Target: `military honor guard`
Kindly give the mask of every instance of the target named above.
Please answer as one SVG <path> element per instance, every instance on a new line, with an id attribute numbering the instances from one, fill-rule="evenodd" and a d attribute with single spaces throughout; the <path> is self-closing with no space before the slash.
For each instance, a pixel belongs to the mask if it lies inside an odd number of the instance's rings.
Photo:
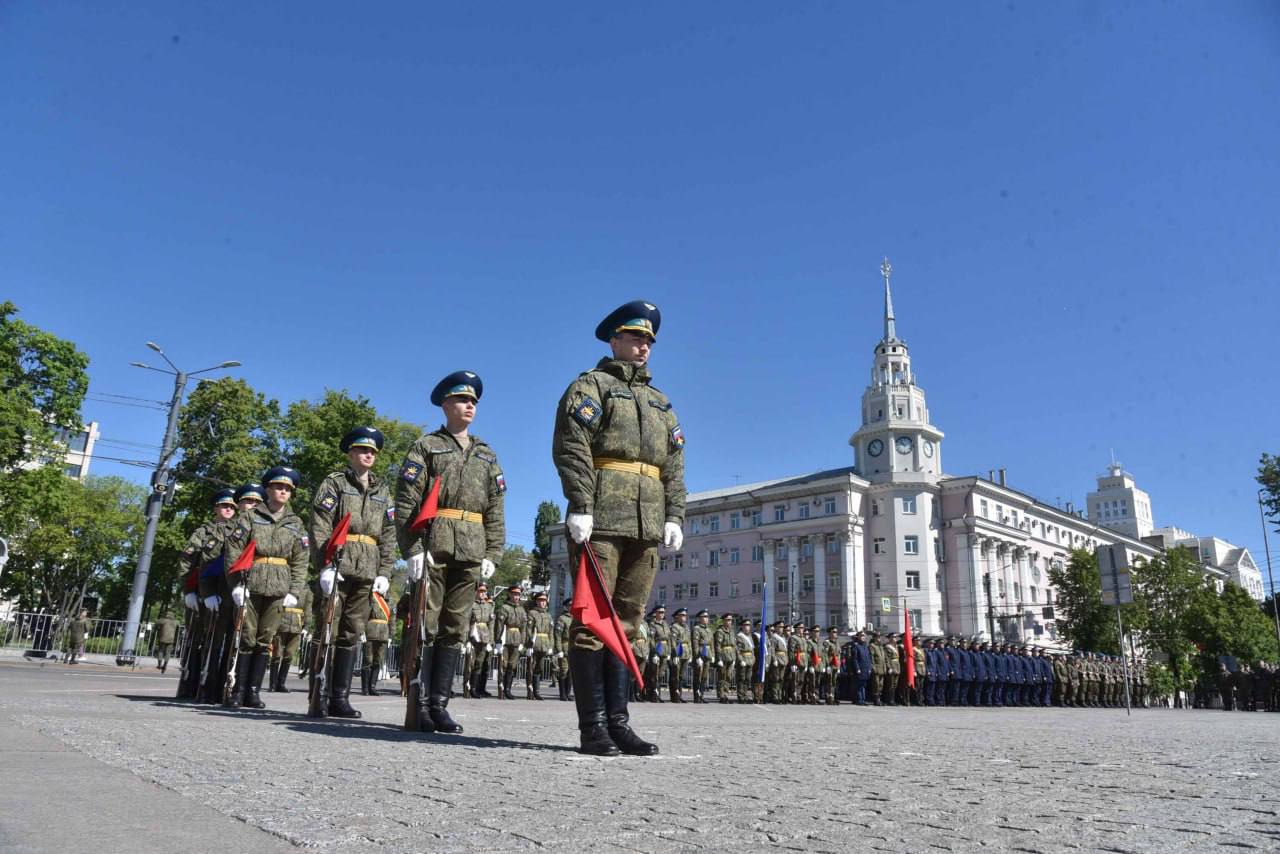
<path id="1" fill-rule="evenodd" d="M 161 673 L 165 673 L 177 637 L 178 627 L 177 621 L 168 610 L 167 605 L 155 625 L 155 656 L 157 660 L 157 668 Z"/>
<path id="2" fill-rule="evenodd" d="M 670 636 L 670 628 L 666 621 L 666 608 L 660 604 L 649 612 L 646 619 L 647 633 L 650 645 L 650 656 L 643 673 L 646 689 L 646 701 L 651 702 L 665 702 L 661 697 L 658 689 L 659 681 L 669 668 L 671 651 Z"/>
<path id="3" fill-rule="evenodd" d="M 638 301 L 619 306 L 598 325 L 595 337 L 609 346 L 611 354 L 573 381 L 562 396 L 556 412 L 552 452 L 568 506 L 566 527 L 573 542 L 582 547 L 589 542 L 598 560 L 605 588 L 629 638 L 635 638 L 657 569 L 659 543 L 671 550 L 681 549 L 686 495 L 684 480 L 684 435 L 670 400 L 653 385 L 648 363 L 662 319 L 655 305 Z M 653 755 L 659 748 L 641 738 L 629 727 L 628 696 L 629 674 L 625 663 L 605 650 L 602 643 L 589 629 L 575 621 L 570 656 L 582 752 L 595 755 Z"/>
<path id="4" fill-rule="evenodd" d="M 378 695 L 377 686 L 384 661 L 385 652 L 390 641 L 394 619 L 393 610 L 383 594 L 372 590 L 370 597 L 370 606 L 364 629 L 363 661 L 361 670 L 362 678 L 362 693 L 368 696 Z"/>
<path id="5" fill-rule="evenodd" d="M 310 585 L 304 587 L 296 605 L 284 608 L 278 632 L 272 650 L 272 657 L 269 669 L 270 691 L 288 694 L 287 681 L 290 669 L 296 657 L 302 638 L 306 631 L 307 615 L 313 606 L 313 596 Z"/>
<path id="6" fill-rule="evenodd" d="M 716 692 L 718 703 L 727 704 L 732 701 L 733 688 L 737 667 L 737 646 L 735 640 L 736 628 L 735 621 L 736 615 L 727 612 L 721 616 L 713 634 L 712 653 L 716 670 Z"/>
<path id="7" fill-rule="evenodd" d="M 555 672 L 561 701 L 572 701 L 572 687 L 569 669 L 568 657 L 571 641 L 571 629 L 573 620 L 570 608 L 573 599 L 570 597 L 563 600 L 560 612 L 556 619 L 554 630 L 554 646 Z M 642 661 L 643 657 L 636 660 Z"/>
<path id="8" fill-rule="evenodd" d="M 761 650 L 757 650 L 757 637 L 753 632 L 751 620 L 745 618 L 739 621 L 734 639 L 736 656 L 736 679 L 737 699 L 740 704 L 753 704 L 763 702 L 763 686 L 757 674 L 759 656 L 765 653 Z"/>
<path id="9" fill-rule="evenodd" d="M 494 612 L 494 606 L 489 596 L 487 583 L 482 581 L 477 584 L 475 602 L 472 608 L 467 646 L 470 651 L 470 671 L 464 696 L 476 698 L 493 696 L 487 691 L 487 682 L 492 665 Z"/>
<path id="10" fill-rule="evenodd" d="M 468 634 L 477 581 L 492 577 L 505 545 L 505 476 L 494 449 L 470 432 L 483 391 L 483 381 L 472 371 L 457 371 L 443 378 L 431 391 L 431 403 L 441 408 L 445 422 L 440 428 L 419 438 L 410 449 L 401 467 L 396 492 L 396 524 L 402 552 L 408 560 L 410 579 L 428 581 L 424 618 L 425 639 L 419 659 L 420 699 L 419 725 L 423 731 L 456 734 L 464 730 L 448 712 L 452 683 Z M 434 488 L 439 510 L 421 534 L 412 530 L 411 525 Z"/>
<path id="11" fill-rule="evenodd" d="M 710 613 L 703 608 L 695 616 L 696 621 L 691 630 L 691 641 L 693 664 L 692 684 L 695 703 L 706 703 L 703 695 L 715 657 L 714 632 L 710 625 Z"/>
<path id="12" fill-rule="evenodd" d="M 525 650 L 525 634 L 527 623 L 527 612 L 522 603 L 522 589 L 518 583 L 508 586 L 506 600 L 497 608 L 495 628 L 498 634 L 497 640 L 500 655 L 499 670 L 499 698 L 509 700 L 515 699 L 511 689 Z"/>
<path id="13" fill-rule="evenodd" d="M 551 618 L 548 609 L 548 598 L 545 592 L 539 591 L 534 597 L 533 608 L 527 611 L 526 635 L 527 643 L 526 698 L 540 701 L 544 699 L 540 693 L 541 673 L 546 661 L 553 651 L 553 630 Z"/>
<path id="14" fill-rule="evenodd" d="M 213 517 L 197 527 L 188 538 L 180 557 L 180 570 L 193 583 L 186 584 L 185 603 L 189 616 L 182 674 L 177 697 L 192 698 L 201 693 L 201 683 L 207 658 L 213 657 L 214 677 L 219 691 L 222 684 L 217 674 L 221 673 L 221 651 L 211 652 L 217 633 L 222 591 L 222 563 L 220 559 L 221 540 L 217 529 L 237 514 L 236 494 L 230 489 L 220 489 L 213 495 Z M 205 696 L 212 700 L 216 696 L 211 693 Z"/>
<path id="15" fill-rule="evenodd" d="M 672 703 L 684 703 L 683 691 L 683 682 L 691 657 L 691 642 L 688 624 L 687 608 L 678 608 L 673 614 L 673 619 L 669 629 L 671 652 L 668 669 L 668 686 Z"/>

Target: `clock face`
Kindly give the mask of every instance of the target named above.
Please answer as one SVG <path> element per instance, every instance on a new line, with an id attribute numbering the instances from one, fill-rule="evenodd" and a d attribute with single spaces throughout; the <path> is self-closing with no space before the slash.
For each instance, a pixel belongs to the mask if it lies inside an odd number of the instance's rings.
<path id="1" fill-rule="evenodd" d="M 884 446 L 883 442 L 879 439 L 874 439 L 867 445 L 867 450 L 870 455 L 874 457 L 878 456 L 883 452 Z"/>
<path id="2" fill-rule="evenodd" d="M 907 454 L 911 452 L 913 446 L 912 441 L 909 437 L 904 436 L 896 438 L 895 446 L 900 454 Z"/>
<path id="3" fill-rule="evenodd" d="M 927 440 L 923 442 L 922 448 L 926 456 L 931 458 L 934 453 L 934 445 L 932 441 Z"/>

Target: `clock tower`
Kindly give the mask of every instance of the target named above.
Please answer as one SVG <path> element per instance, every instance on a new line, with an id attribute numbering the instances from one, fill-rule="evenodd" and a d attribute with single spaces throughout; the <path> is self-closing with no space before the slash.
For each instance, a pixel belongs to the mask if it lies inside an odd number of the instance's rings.
<path id="1" fill-rule="evenodd" d="M 866 583 L 872 625 L 880 630 L 902 632 L 905 621 L 904 611 L 910 614 L 914 632 L 941 634 L 943 618 L 941 523 L 938 480 L 942 477 L 941 442 L 944 434 L 930 423 L 923 389 L 917 387 L 906 342 L 897 337 L 890 283 L 892 268 L 886 258 L 881 266 L 885 297 L 884 338 L 875 346 L 871 380 L 862 397 L 861 425 L 849 440 L 854 449 L 856 472 L 870 482 L 866 499 Z"/>

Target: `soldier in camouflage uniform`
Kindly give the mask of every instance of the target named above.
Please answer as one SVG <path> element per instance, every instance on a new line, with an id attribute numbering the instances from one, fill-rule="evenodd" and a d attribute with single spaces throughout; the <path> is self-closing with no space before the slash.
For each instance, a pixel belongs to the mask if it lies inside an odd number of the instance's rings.
<path id="1" fill-rule="evenodd" d="M 155 625 L 155 656 L 157 660 L 157 668 L 162 674 L 166 670 L 177 635 L 177 621 L 172 616 L 166 607 Z"/>
<path id="2" fill-rule="evenodd" d="M 672 623 L 669 628 L 671 653 L 668 670 L 668 686 L 672 703 L 685 703 L 682 692 L 685 673 L 692 656 L 690 633 L 687 624 L 687 610 L 679 607 L 673 614 Z"/>
<path id="3" fill-rule="evenodd" d="M 807 628 L 805 636 L 806 648 L 806 667 L 804 683 L 805 702 L 811 705 L 819 704 L 818 694 L 820 681 L 825 677 L 826 662 L 821 653 L 822 642 L 821 633 L 821 627 L 816 625 Z"/>
<path id="4" fill-rule="evenodd" d="M 306 582 L 308 558 L 308 537 L 302 521 L 290 508 L 289 503 L 300 481 L 300 474 L 293 468 L 278 466 L 269 470 L 264 477 L 267 500 L 239 513 L 222 528 L 223 561 L 228 573 L 226 580 L 234 607 L 244 609 L 233 691 L 225 700 L 230 707 L 265 708 L 260 692 L 270 659 L 270 647 L 278 629 L 284 608 L 297 606 Z M 255 544 L 252 567 L 231 575 L 230 570 L 251 540 Z"/>
<path id="5" fill-rule="evenodd" d="M 419 663 L 422 709 L 419 719 L 422 730 L 461 734 L 462 728 L 447 712 L 453 678 L 469 628 L 477 580 L 491 578 L 505 546 L 505 477 L 495 452 L 486 442 L 468 433 L 484 388 L 480 377 L 471 371 L 458 371 L 443 378 L 431 392 L 431 402 L 443 410 L 445 425 L 419 438 L 410 449 L 400 470 L 396 494 L 396 520 L 401 550 L 408 560 L 411 577 L 429 579 L 424 626 L 428 643 L 424 644 Z M 430 525 L 429 542 L 424 550 L 423 537 L 409 529 L 431 488 L 439 483 L 438 512 Z"/>
<path id="6" fill-rule="evenodd" d="M 693 690 L 695 703 L 706 703 L 703 695 L 715 656 L 714 632 L 710 625 L 710 613 L 704 609 L 697 613 L 696 622 L 691 632 L 691 643 L 693 659 Z"/>
<path id="7" fill-rule="evenodd" d="M 565 598 L 562 603 L 562 608 L 554 623 L 554 667 L 559 690 L 559 700 L 568 701 L 572 699 L 572 687 L 569 671 L 568 656 L 571 640 L 572 614 L 570 610 L 572 598 Z M 636 660 L 643 661 L 643 657 Z"/>
<path id="8" fill-rule="evenodd" d="M 664 606 L 658 605 L 649 612 L 646 622 L 650 648 L 650 656 L 643 673 L 646 690 L 646 702 L 665 702 L 661 697 L 658 690 L 660 676 L 669 668 L 671 650 L 669 625 L 665 621 L 666 611 Z"/>
<path id="9" fill-rule="evenodd" d="M 635 637 L 631 639 L 631 644 L 633 655 L 643 671 L 647 670 L 651 648 L 648 623 L 642 621 L 639 626 Z M 647 691 L 643 692 L 633 676 L 630 680 L 629 701 L 647 702 Z M 572 687 L 572 680 L 570 676 L 570 684 Z"/>
<path id="10" fill-rule="evenodd" d="M 221 543 L 218 528 L 237 514 L 237 495 L 227 488 L 215 493 L 213 500 L 214 518 L 198 526 L 188 539 L 180 558 L 180 569 L 188 579 L 194 579 L 194 586 L 185 594 L 185 605 L 194 618 L 188 622 L 187 678 L 181 681 L 177 697 L 182 698 L 196 697 L 207 658 L 210 662 L 210 674 L 206 679 L 206 699 L 211 702 L 220 700 L 213 691 L 213 682 L 221 690 L 222 654 L 221 645 L 225 619 L 221 610 L 223 565 L 220 559 Z"/>
<path id="11" fill-rule="evenodd" d="M 319 575 L 319 590 L 324 597 L 337 596 L 332 631 L 335 635 L 327 708 L 322 711 L 335 717 L 358 718 L 361 714 L 350 706 L 348 697 L 357 653 L 370 612 L 371 593 L 386 595 L 395 560 L 395 512 L 386 482 L 372 471 L 385 440 L 378 429 L 366 426 L 350 430 L 339 443 L 349 462 L 343 470 L 329 474 L 315 491 L 310 518 L 312 556 Z M 338 568 L 323 565 L 326 547 L 333 531 L 349 513 L 350 525 Z M 318 635 L 325 630 L 321 619 L 315 628 Z"/>
<path id="12" fill-rule="evenodd" d="M 364 629 L 365 639 L 363 647 L 362 690 L 366 696 L 377 696 L 377 687 L 386 649 L 390 641 L 394 619 L 392 608 L 381 593 L 373 591 L 370 597 L 370 606 Z"/>
<path id="13" fill-rule="evenodd" d="M 469 685 L 470 696 L 474 698 L 493 696 L 487 691 L 487 682 L 492 665 L 494 613 L 494 606 L 488 594 L 488 586 L 482 580 L 477 586 L 475 603 L 472 608 L 468 641 L 471 657 L 471 667 Z"/>
<path id="14" fill-rule="evenodd" d="M 525 639 L 524 635 L 527 618 L 526 610 L 521 603 L 522 590 L 518 584 L 513 584 L 508 587 L 506 600 L 497 609 L 494 630 L 497 634 L 497 642 L 500 647 L 499 687 L 499 699 L 514 700 L 511 688 L 519 667 L 520 660 L 525 650 Z"/>
<path id="15" fill-rule="evenodd" d="M 764 655 L 765 651 L 757 651 L 756 646 L 757 640 L 752 630 L 752 620 L 744 619 L 738 622 L 738 630 L 734 638 L 736 649 L 736 673 L 737 695 L 739 704 L 763 702 L 763 696 L 757 674 L 757 655 Z"/>
<path id="16" fill-rule="evenodd" d="M 901 660 L 897 640 L 898 634 L 891 631 L 886 637 L 884 642 L 885 664 L 883 699 L 887 705 L 897 705 L 897 687 L 901 671 Z"/>
<path id="17" fill-rule="evenodd" d="M 575 545 L 589 542 L 599 561 L 605 587 L 629 638 L 635 637 L 656 572 L 659 543 L 674 552 L 682 547 L 686 491 L 684 481 L 684 435 L 669 399 L 651 384 L 647 364 L 662 319 L 655 305 L 635 301 L 619 307 L 597 326 L 596 337 L 610 345 L 611 355 L 577 378 L 564 393 L 557 407 L 552 452 L 568 505 L 566 528 Z M 629 728 L 627 667 L 604 650 L 602 642 L 575 620 L 570 666 L 577 699 L 582 752 L 597 755 L 657 753 L 657 746 L 642 740 Z"/>
<path id="18" fill-rule="evenodd" d="M 270 691 L 288 694 L 287 681 L 292 664 L 295 659 L 302 637 L 306 629 L 307 613 L 313 606 L 313 596 L 310 586 L 304 587 L 297 605 L 283 609 L 283 613 L 273 649 L 273 654 L 270 666 Z"/>
<path id="19" fill-rule="evenodd" d="M 529 653 L 526 674 L 527 698 L 539 701 L 543 700 L 540 691 L 541 672 L 547 659 L 554 652 L 553 631 L 552 621 L 548 609 L 548 595 L 540 591 L 534 597 L 534 607 L 527 612 L 526 634 Z"/>
<path id="20" fill-rule="evenodd" d="M 735 614 L 727 613 L 722 616 L 713 634 L 712 647 L 717 673 L 716 691 L 718 701 L 723 704 L 731 702 L 732 685 L 737 663 L 737 646 L 735 642 Z"/>

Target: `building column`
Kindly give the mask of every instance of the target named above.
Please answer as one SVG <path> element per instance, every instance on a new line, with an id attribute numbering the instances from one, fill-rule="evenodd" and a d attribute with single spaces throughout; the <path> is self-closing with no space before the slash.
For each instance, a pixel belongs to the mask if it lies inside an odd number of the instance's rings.
<path id="1" fill-rule="evenodd" d="M 962 576 L 965 580 L 965 585 L 962 595 L 966 601 L 961 609 L 962 619 L 958 621 L 961 634 L 974 634 L 990 641 L 990 634 L 987 618 L 988 613 L 986 597 L 983 590 L 983 581 L 982 538 L 971 533 L 966 536 L 964 543 L 966 558 Z M 973 632 L 965 624 L 967 615 L 971 615 Z"/>
<path id="2" fill-rule="evenodd" d="M 814 572 L 815 576 L 814 595 L 815 622 L 824 626 L 828 623 L 827 606 L 825 555 L 827 535 L 822 534 L 809 538 L 814 545 Z"/>
<path id="3" fill-rule="evenodd" d="M 786 541 L 788 556 L 787 566 L 788 578 L 788 607 L 789 613 L 788 622 L 793 623 L 797 618 L 800 608 L 799 602 L 800 592 L 800 573 L 799 569 L 800 549 L 800 537 L 788 537 Z"/>
<path id="4" fill-rule="evenodd" d="M 777 596 L 774 582 L 775 570 L 775 558 L 776 540 L 762 539 L 761 544 L 763 549 L 764 569 L 764 597 L 773 602 L 774 612 L 767 613 L 762 609 L 761 614 L 766 623 L 770 623 L 774 620 L 773 613 L 777 612 L 776 600 Z"/>
<path id="5" fill-rule="evenodd" d="M 865 560 L 864 537 L 862 527 L 855 518 L 839 536 L 840 540 L 841 570 L 846 599 L 846 613 L 850 628 L 856 631 L 863 628 L 867 621 L 867 582 L 864 562 Z"/>

